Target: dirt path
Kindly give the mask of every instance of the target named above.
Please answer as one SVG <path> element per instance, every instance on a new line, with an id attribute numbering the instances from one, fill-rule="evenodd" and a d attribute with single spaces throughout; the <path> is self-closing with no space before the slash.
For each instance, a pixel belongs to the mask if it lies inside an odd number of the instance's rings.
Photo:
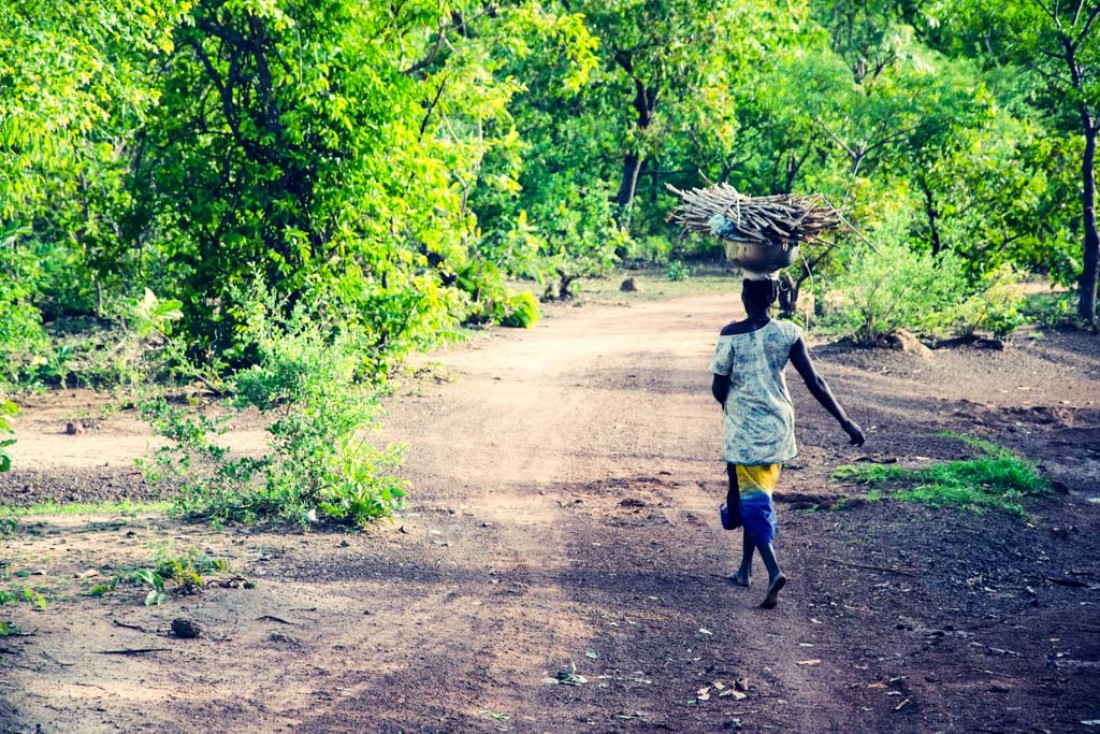
<path id="1" fill-rule="evenodd" d="M 802 456 L 784 472 L 784 488 L 804 501 L 782 506 L 779 552 L 792 581 L 776 611 L 757 609 L 763 589 L 739 590 L 715 576 L 731 570 L 741 535 L 718 530 L 716 508 L 724 492 L 718 418 L 706 373 L 716 329 L 729 319 L 729 299 L 704 297 L 558 309 L 535 330 L 495 332 L 430 358 L 424 378 L 406 385 L 387 418 L 387 437 L 410 443 L 406 470 L 415 487 L 406 517 L 362 534 L 277 534 L 189 527 L 156 518 L 51 518 L 1 538 L 9 588 L 30 585 L 48 592 L 45 611 L 20 602 L 0 607 L 0 614 L 36 636 L 1 639 L 0 731 L 347 732 L 652 732 L 783 731 L 793 732 L 1089 731 L 1081 722 L 1100 718 L 1099 507 L 1087 501 L 1100 465 L 1100 368 L 1089 336 L 1058 336 L 1001 353 L 973 350 L 938 353 L 928 360 L 903 354 L 820 349 L 819 365 L 853 413 L 873 432 L 866 451 L 847 449 L 829 418 L 795 385 Z M 880 502 L 833 512 L 810 506 L 855 490 L 825 483 L 831 469 L 861 456 L 916 461 L 960 456 L 960 443 L 936 435 L 944 427 L 995 439 L 1042 461 L 1068 493 L 1036 506 L 1030 525 L 1011 518 Z M 139 589 L 88 599 L 82 571 L 146 564 L 170 541 L 172 554 L 195 548 L 225 558 L 259 588 L 220 588 L 146 609 Z M 21 424 L 42 428 L 23 445 L 47 456 L 78 440 L 84 455 L 113 462 L 111 430 L 62 437 L 44 404 Z M 37 496 L 73 466 L 40 465 L 5 478 L 2 499 Z M 177 616 L 201 623 L 205 636 L 189 641 L 164 634 Z M 103 651 L 163 647 L 161 652 L 120 655 Z"/>

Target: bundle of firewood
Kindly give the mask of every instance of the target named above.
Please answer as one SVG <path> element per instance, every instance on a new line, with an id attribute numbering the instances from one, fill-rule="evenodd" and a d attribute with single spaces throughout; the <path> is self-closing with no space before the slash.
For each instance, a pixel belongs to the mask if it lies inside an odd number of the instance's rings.
<path id="1" fill-rule="evenodd" d="M 717 236 L 724 239 L 787 248 L 812 239 L 822 232 L 836 228 L 844 222 L 840 214 L 820 196 L 781 195 L 758 197 L 745 196 L 728 184 L 720 184 L 705 188 L 682 191 L 669 184 L 665 186 L 681 198 L 681 202 L 668 217 L 669 221 L 682 225 L 685 229 L 700 234 Z"/>

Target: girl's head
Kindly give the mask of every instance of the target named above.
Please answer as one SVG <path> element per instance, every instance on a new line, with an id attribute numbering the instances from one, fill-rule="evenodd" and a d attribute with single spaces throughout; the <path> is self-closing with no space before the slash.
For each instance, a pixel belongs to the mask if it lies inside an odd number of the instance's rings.
<path id="1" fill-rule="evenodd" d="M 745 279 L 743 283 L 742 300 L 749 315 L 757 315 L 766 314 L 768 310 L 775 302 L 778 296 L 778 281 L 770 279 Z"/>

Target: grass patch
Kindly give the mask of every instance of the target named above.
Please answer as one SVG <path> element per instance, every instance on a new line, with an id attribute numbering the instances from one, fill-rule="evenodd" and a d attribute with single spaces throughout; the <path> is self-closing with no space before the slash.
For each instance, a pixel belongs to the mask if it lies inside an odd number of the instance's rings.
<path id="1" fill-rule="evenodd" d="M 937 506 L 957 505 L 974 510 L 999 509 L 1020 517 L 1027 516 L 1022 502 L 1026 497 L 1041 495 L 1049 490 L 1048 482 L 1040 475 L 1035 464 L 996 444 L 964 435 L 946 433 L 941 435 L 958 440 L 981 451 L 980 455 L 969 459 L 940 463 L 917 469 L 878 465 L 842 466 L 834 472 L 833 479 L 860 483 L 879 491 L 888 488 L 897 499 Z"/>
<path id="2" fill-rule="evenodd" d="M 94 503 L 60 503 L 49 501 L 28 506 L 12 507 L 0 507 L 0 519 L 18 517 L 48 515 L 89 515 L 108 514 L 128 516 L 134 516 L 141 513 L 155 513 L 166 512 L 172 508 L 172 504 L 168 502 L 152 502 L 132 503 L 127 501 Z"/>

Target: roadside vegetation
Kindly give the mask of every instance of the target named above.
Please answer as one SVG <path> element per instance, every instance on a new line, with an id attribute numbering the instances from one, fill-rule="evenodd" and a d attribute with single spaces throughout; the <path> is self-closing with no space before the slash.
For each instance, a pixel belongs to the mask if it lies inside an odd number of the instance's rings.
<path id="1" fill-rule="evenodd" d="M 916 502 L 937 506 L 958 506 L 973 510 L 998 509 L 1020 517 L 1026 517 L 1025 499 L 1043 495 L 1049 491 L 1049 484 L 1040 474 L 1035 464 L 998 445 L 971 437 L 953 434 L 946 437 L 956 439 L 979 451 L 978 455 L 969 459 L 938 463 L 918 468 L 873 464 L 841 466 L 834 472 L 833 479 L 866 485 L 872 489 L 871 499 L 881 499 L 884 495 L 903 501 Z"/>
<path id="2" fill-rule="evenodd" d="M 1023 325 L 1095 328 L 1100 248 L 1094 212 L 1094 155 L 1100 92 L 1099 6 L 968 0 L 929 2 L 638 2 L 381 3 L 269 0 L 41 0 L 0 6 L 0 383 L 10 399 L 33 390 L 82 386 L 116 392 L 119 409 L 140 410 L 169 445 L 144 468 L 165 485 L 181 515 L 202 521 L 361 525 L 397 511 L 407 489 L 394 475 L 402 449 L 373 443 L 377 402 L 408 355 L 487 324 L 531 328 L 545 301 L 571 299 L 621 267 L 646 268 L 675 285 L 722 262 L 721 243 L 672 231 L 664 218 L 675 201 L 666 190 L 726 182 L 751 195 L 817 192 L 842 209 L 855 228 L 805 246 L 802 259 L 784 276 L 784 315 L 827 333 L 877 345 L 904 329 L 920 336 L 1005 339 Z M 266 417 L 270 444 L 262 455 L 239 456 L 217 441 L 227 421 L 248 410 Z M 0 402 L 0 472 L 9 469 L 16 403 Z M 1036 277 L 1054 288 L 1028 299 L 1022 283 Z"/>

